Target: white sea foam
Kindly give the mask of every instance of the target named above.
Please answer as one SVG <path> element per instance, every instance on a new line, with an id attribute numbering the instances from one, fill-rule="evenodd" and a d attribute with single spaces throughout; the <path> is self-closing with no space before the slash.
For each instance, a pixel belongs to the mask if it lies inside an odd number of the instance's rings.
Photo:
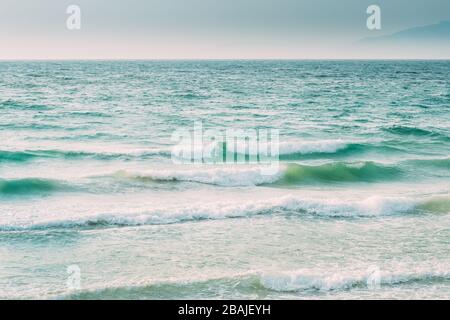
<path id="1" fill-rule="evenodd" d="M 349 290 L 357 288 L 377 291 L 378 287 L 372 287 L 371 279 L 374 275 L 369 266 L 368 270 L 353 270 L 329 272 L 325 270 L 320 273 L 309 269 L 290 271 L 278 271 L 268 272 L 261 270 L 250 270 L 246 272 L 213 273 L 186 277 L 181 276 L 158 279 L 128 279 L 124 281 L 113 281 L 104 285 L 94 285 L 68 295 L 60 295 L 55 298 L 64 299 L 78 297 L 96 297 L 109 296 L 112 292 L 120 297 L 128 297 L 133 295 L 144 296 L 164 287 L 197 287 L 205 285 L 226 288 L 232 285 L 234 290 L 240 290 L 241 285 L 245 287 L 256 282 L 265 289 L 278 292 L 295 292 L 315 290 L 320 291 L 336 291 Z M 441 263 L 415 266 L 407 265 L 388 266 L 376 275 L 380 278 L 375 279 L 380 289 L 384 286 L 394 286 L 416 282 L 450 279 L 450 269 L 446 263 Z"/>
<path id="2" fill-rule="evenodd" d="M 195 182 L 222 186 L 228 186 L 232 187 L 241 186 L 254 186 L 268 183 L 272 183 L 278 180 L 282 174 L 281 170 L 274 174 L 267 174 L 263 166 L 225 166 L 208 167 L 206 166 L 189 168 L 189 170 L 183 169 L 160 169 L 148 170 L 137 173 L 122 171 L 115 173 L 114 176 L 132 179 L 141 180 L 170 181 Z"/>
<path id="3" fill-rule="evenodd" d="M 334 153 L 347 147 L 349 143 L 340 139 L 335 140 L 315 140 L 313 141 L 301 140 L 281 141 L 276 145 L 279 155 L 300 154 L 323 153 Z M 223 143 L 218 143 L 199 144 L 191 145 L 182 145 L 174 147 L 172 151 L 172 154 L 180 158 L 191 158 L 192 154 L 201 155 L 207 158 L 216 155 L 221 155 L 222 153 Z M 227 144 L 226 148 L 228 152 L 246 153 L 250 155 L 262 154 L 255 145 L 253 148 L 247 148 L 247 143 L 239 140 L 231 145 Z M 259 148 L 263 147 L 274 152 L 272 142 L 267 142 L 265 146 L 261 141 L 258 145 Z M 275 154 L 271 153 L 273 157 L 277 155 L 275 151 Z"/>
<path id="4" fill-rule="evenodd" d="M 160 181 L 194 182 L 232 187 L 241 186 L 254 186 L 278 182 L 294 184 L 315 181 L 323 183 L 344 182 L 359 182 L 380 180 L 391 178 L 400 174 L 400 169 L 388 167 L 369 162 L 351 163 L 344 163 L 339 162 L 312 166 L 296 164 L 280 163 L 276 166 L 272 164 L 270 165 L 199 165 L 190 165 L 178 167 L 163 167 L 158 169 L 144 170 L 139 172 L 123 171 L 116 172 L 113 177 L 133 179 L 137 180 Z M 288 179 L 284 182 L 283 177 Z"/>
<path id="5" fill-rule="evenodd" d="M 348 145 L 348 143 L 342 140 L 319 140 L 315 141 L 299 141 L 285 142 L 281 142 L 279 146 L 279 152 L 281 155 L 298 154 L 325 153 L 333 153 L 346 148 Z"/>
<path id="6" fill-rule="evenodd" d="M 281 292 L 298 291 L 312 289 L 324 291 L 337 290 L 345 290 L 357 286 L 369 286 L 368 282 L 372 280 L 373 274 L 370 270 L 362 271 L 341 272 L 325 274 L 315 272 L 311 270 L 296 270 L 298 271 L 262 275 L 260 279 L 261 285 L 268 289 Z M 380 286 L 385 285 L 395 285 L 403 283 L 426 280 L 441 279 L 450 279 L 450 267 L 443 265 L 437 266 L 415 267 L 411 266 L 402 270 L 380 270 L 375 280 Z"/>
<path id="7" fill-rule="evenodd" d="M 157 207 L 147 210 L 126 211 L 123 209 L 119 212 L 100 213 L 96 212 L 87 213 L 82 210 L 76 214 L 71 207 L 71 217 L 64 217 L 60 214 L 56 214 L 36 217 L 32 215 L 28 219 L 22 216 L 18 219 L 0 222 L 0 230 L 44 229 L 53 228 L 93 227 L 110 226 L 131 226 L 148 225 L 169 224 L 189 221 L 210 220 L 245 217 L 266 214 L 307 214 L 325 217 L 370 217 L 387 215 L 404 214 L 414 209 L 417 203 L 415 200 L 407 198 L 397 198 L 371 197 L 364 200 L 350 201 L 343 199 L 304 199 L 291 195 L 265 200 L 255 200 L 231 203 L 224 201 L 217 201 L 205 204 L 189 204 L 174 206 L 169 205 Z"/>
<path id="8" fill-rule="evenodd" d="M 94 145 L 75 142 L 62 142 L 46 141 L 45 144 L 41 143 L 32 143 L 21 141 L 14 143 L 7 143 L 3 142 L 1 146 L 2 151 L 13 152 L 25 152 L 34 153 L 35 155 L 51 153 L 56 154 L 76 154 L 74 153 L 96 155 L 100 157 L 111 156 L 129 156 L 136 157 L 157 155 L 155 156 L 171 156 L 175 159 L 189 159 L 193 156 L 200 159 L 204 158 L 207 159 L 211 158 L 218 159 L 222 157 L 223 143 L 216 143 L 155 147 L 150 148 L 142 146 L 135 146 L 116 143 L 98 143 Z M 293 141 L 283 141 L 278 143 L 277 147 L 279 155 L 301 154 L 322 153 L 334 153 L 348 147 L 349 143 L 339 139 L 337 140 Z M 251 148 L 247 150 L 245 145 L 238 141 L 234 150 L 234 146 L 227 146 L 227 152 L 241 151 L 250 155 L 254 156 L 258 154 L 262 155 L 258 148 Z M 271 157 L 277 156 L 277 154 L 272 154 Z"/>
<path id="9" fill-rule="evenodd" d="M 333 153 L 346 148 L 349 143 L 339 139 L 337 140 L 315 140 L 313 141 L 301 140 L 283 141 L 279 142 L 277 148 L 280 155 L 300 154 L 323 153 Z M 241 143 L 236 143 L 236 150 L 246 150 L 246 146 Z M 226 146 L 228 151 L 234 151 L 234 148 L 230 148 L 230 146 Z M 254 152 L 252 153 L 251 150 L 247 150 L 249 154 L 255 154 Z"/>

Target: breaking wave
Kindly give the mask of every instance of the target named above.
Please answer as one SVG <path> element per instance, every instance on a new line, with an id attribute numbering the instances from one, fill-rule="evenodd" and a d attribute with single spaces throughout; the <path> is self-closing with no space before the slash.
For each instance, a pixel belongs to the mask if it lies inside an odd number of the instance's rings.
<path id="1" fill-rule="evenodd" d="M 296 164 L 292 164 L 288 166 L 282 177 L 278 182 L 285 184 L 297 184 L 307 182 L 370 182 L 393 179 L 397 178 L 401 175 L 402 171 L 396 167 L 392 167 L 379 165 L 373 162 L 366 162 L 350 164 L 346 163 L 338 162 L 315 166 L 309 166 Z"/>
<path id="2" fill-rule="evenodd" d="M 306 290 L 319 290 L 323 291 L 340 290 L 348 290 L 355 287 L 366 287 L 369 285 L 392 285 L 429 280 L 435 280 L 450 279 L 450 268 L 436 268 L 436 270 L 408 270 L 397 272 L 386 272 L 374 270 L 368 270 L 368 272 L 343 273 L 339 273 L 328 275 L 319 274 L 306 270 L 280 274 L 262 276 L 260 280 L 263 287 L 275 291 L 288 292 Z"/>
<path id="3" fill-rule="evenodd" d="M 176 277 L 165 279 L 130 280 L 126 282 L 109 283 L 107 287 L 95 286 L 66 295 L 62 295 L 50 298 L 65 299 L 184 299 L 197 293 L 196 298 L 220 298 L 245 294 L 248 290 L 257 291 L 264 296 L 268 295 L 272 292 L 290 293 L 294 297 L 303 293 L 311 293 L 315 291 L 326 292 L 349 291 L 353 289 L 362 289 L 373 290 L 371 286 L 398 286 L 427 281 L 450 281 L 450 269 L 442 265 L 436 266 L 426 266 L 403 268 L 391 271 L 379 271 L 372 268 L 362 271 L 357 270 L 338 273 L 314 273 L 308 270 L 301 270 L 269 273 L 259 270 L 224 275 L 196 276 L 188 278 Z M 212 292 L 211 288 L 216 288 Z"/>
<path id="4" fill-rule="evenodd" d="M 395 179 L 401 176 L 402 172 L 399 168 L 380 165 L 373 162 L 350 163 L 336 162 L 315 166 L 296 164 L 280 164 L 276 173 L 267 171 L 269 167 L 259 166 L 227 166 L 207 168 L 208 167 L 199 167 L 188 170 L 175 169 L 151 170 L 140 173 L 134 173 L 123 171 L 116 172 L 113 176 L 117 178 L 125 178 L 143 182 L 156 182 L 161 181 L 184 182 L 193 182 L 209 184 L 221 186 L 250 186 L 270 184 L 289 185 L 302 184 L 314 182 L 320 183 L 359 182 L 372 182 Z"/>
<path id="5" fill-rule="evenodd" d="M 363 200 L 351 201 L 343 199 L 303 199 L 289 195 L 284 197 L 261 201 L 249 201 L 238 204 L 232 204 L 225 202 L 179 206 L 169 206 L 132 213 L 116 213 L 112 212 L 77 216 L 66 218 L 58 216 L 44 217 L 39 220 L 34 220 L 28 223 L 24 222 L 20 224 L 14 223 L 0 224 L 0 231 L 36 230 L 62 228 L 97 228 L 170 224 L 199 221 L 250 217 L 260 215 L 308 215 L 326 218 L 348 218 L 390 216 L 409 214 L 434 213 L 449 213 L 450 198 L 431 198 L 419 200 L 411 198 L 380 197 L 374 196 Z"/>

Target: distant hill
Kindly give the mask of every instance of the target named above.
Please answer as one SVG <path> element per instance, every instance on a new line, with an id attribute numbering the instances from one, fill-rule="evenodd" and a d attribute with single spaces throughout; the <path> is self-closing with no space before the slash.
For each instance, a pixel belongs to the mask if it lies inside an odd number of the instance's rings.
<path id="1" fill-rule="evenodd" d="M 441 43 L 446 45 L 450 44 L 450 21 L 443 21 L 437 24 L 411 28 L 389 35 L 384 36 L 372 37 L 365 38 L 359 41 L 358 40 L 358 44 L 367 45 L 375 44 L 380 45 L 386 44 L 421 43 L 432 43 L 436 44 Z"/>

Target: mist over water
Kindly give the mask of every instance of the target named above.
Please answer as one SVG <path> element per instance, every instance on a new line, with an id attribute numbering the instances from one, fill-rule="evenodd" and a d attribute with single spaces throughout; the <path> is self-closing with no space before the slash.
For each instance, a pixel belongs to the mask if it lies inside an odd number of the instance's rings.
<path id="1" fill-rule="evenodd" d="M 450 298 L 450 90 L 450 61 L 263 61 L 182 61 L 0 62 L 0 298 L 151 298 Z M 174 164 L 171 157 L 174 144 L 170 137 L 175 130 L 190 130 L 200 120 L 205 129 L 279 129 L 279 171 L 272 175 L 263 174 L 257 164 Z M 67 266 L 77 265 L 81 272 L 81 287 L 74 292 L 67 288 Z M 379 289 L 367 287 L 373 267 L 380 271 Z M 223 154 L 231 152 L 226 144 L 212 145 Z"/>

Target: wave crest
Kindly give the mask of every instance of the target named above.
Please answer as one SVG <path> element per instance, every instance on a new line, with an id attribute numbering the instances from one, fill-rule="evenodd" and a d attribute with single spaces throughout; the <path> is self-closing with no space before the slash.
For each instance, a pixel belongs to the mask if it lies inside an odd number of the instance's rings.
<path id="1" fill-rule="evenodd" d="M 216 294 L 220 297 L 229 295 L 233 296 L 247 292 L 250 287 L 264 294 L 272 292 L 279 292 L 292 293 L 293 297 L 302 292 L 320 291 L 322 292 L 347 291 L 355 288 L 371 290 L 372 280 L 376 281 L 381 286 L 394 286 L 425 281 L 445 281 L 450 279 L 450 270 L 444 266 L 439 264 L 435 266 L 426 265 L 417 267 L 399 266 L 392 271 L 380 271 L 377 279 L 373 279 L 374 275 L 371 269 L 364 271 L 357 270 L 338 273 L 324 273 L 320 274 L 305 270 L 268 272 L 255 270 L 246 272 L 192 276 L 188 278 L 176 277 L 165 279 L 130 280 L 125 283 L 121 282 L 113 282 L 105 286 L 94 286 L 66 295 L 56 296 L 60 299 L 139 299 L 172 298 L 185 299 L 194 293 L 197 298 L 210 298 Z M 210 288 L 217 288 L 212 292 Z M 208 296 L 203 296 L 205 291 Z"/>
<path id="2" fill-rule="evenodd" d="M 50 193 L 56 191 L 62 191 L 67 188 L 61 183 L 57 181 L 45 179 L 33 178 L 27 178 L 25 179 L 18 179 L 8 180 L 0 179 L 0 195 L 20 195 L 41 194 L 45 194 Z"/>
<path id="3" fill-rule="evenodd" d="M 435 269 L 410 270 L 402 272 L 386 272 L 380 271 L 374 279 L 374 273 L 369 270 L 367 272 L 339 273 L 327 275 L 313 273 L 307 270 L 298 271 L 287 273 L 271 275 L 263 275 L 261 278 L 261 285 L 268 289 L 280 292 L 293 292 L 312 289 L 321 291 L 342 290 L 347 290 L 356 287 L 368 287 L 370 280 L 375 280 L 379 285 L 396 285 L 406 283 L 428 280 L 433 280 L 450 279 L 450 268 L 437 268 Z"/>
<path id="4" fill-rule="evenodd" d="M 198 221 L 249 217 L 259 215 L 310 215 L 320 217 L 337 218 L 373 217 L 405 214 L 418 212 L 417 206 L 423 203 L 413 199 L 405 198 L 372 197 L 362 200 L 347 201 L 342 199 L 302 199 L 288 194 L 288 196 L 261 201 L 247 201 L 243 203 L 233 204 L 225 202 L 216 202 L 205 204 L 199 204 L 179 206 L 166 206 L 139 212 L 125 213 L 114 213 L 82 214 L 65 219 L 60 216 L 53 216 L 39 220 L 33 219 L 28 224 L 24 222 L 20 225 L 13 223 L 0 225 L 0 230 L 4 231 L 27 230 L 36 230 L 60 228 L 94 228 L 169 224 Z"/>
<path id="5" fill-rule="evenodd" d="M 391 126 L 393 127 L 383 128 L 383 130 L 387 132 L 398 135 L 407 136 L 425 137 L 440 138 L 446 140 L 450 139 L 450 137 L 442 133 L 425 129 L 417 128 L 418 127 L 397 126 Z"/>
<path id="6" fill-rule="evenodd" d="M 351 163 L 336 162 L 317 166 L 310 166 L 295 164 L 289 165 L 283 175 L 279 182 L 285 184 L 296 184 L 304 182 L 372 182 L 397 178 L 401 175 L 402 171 L 400 169 L 393 167 L 379 165 L 373 162 Z"/>
<path id="7" fill-rule="evenodd" d="M 322 183 L 373 182 L 394 179 L 401 176 L 402 172 L 399 168 L 380 165 L 372 162 L 350 163 L 336 162 L 315 166 L 296 164 L 280 165 L 277 173 L 268 175 L 263 166 L 249 166 L 251 165 L 212 167 L 208 168 L 207 166 L 190 168 L 190 170 L 174 169 L 152 170 L 139 173 L 135 173 L 123 171 L 116 172 L 112 176 L 116 178 L 123 178 L 143 182 L 193 182 L 223 186 L 233 187 L 240 186 L 252 186 L 273 184 L 284 185 L 292 185 L 309 183 L 313 182 Z"/>

